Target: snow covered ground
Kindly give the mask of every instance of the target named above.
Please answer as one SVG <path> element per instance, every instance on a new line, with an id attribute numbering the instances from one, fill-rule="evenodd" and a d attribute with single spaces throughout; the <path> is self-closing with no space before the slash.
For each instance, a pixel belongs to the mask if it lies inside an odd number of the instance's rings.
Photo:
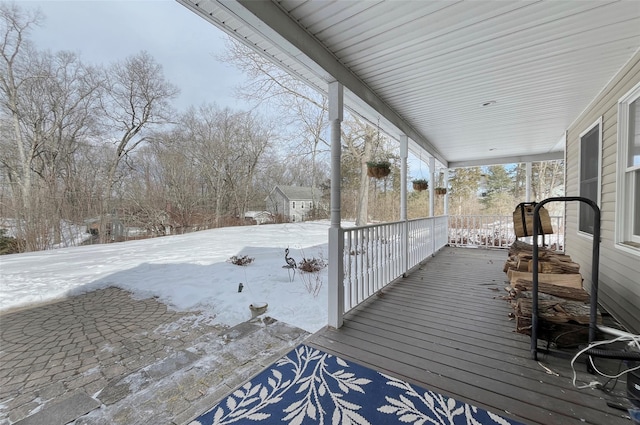
<path id="1" fill-rule="evenodd" d="M 268 316 L 313 333 L 327 324 L 327 268 L 319 272 L 324 284 L 316 297 L 308 292 L 299 272 L 291 282 L 288 270 L 281 267 L 285 265 L 284 250 L 289 247 L 291 256 L 298 262 L 303 258 L 328 258 L 327 247 L 328 221 L 222 228 L 188 234 L 102 245 L 66 248 L 0 257 L 0 311 L 46 301 L 113 285 L 127 290 L 142 298 L 154 296 L 177 311 L 201 310 L 217 323 L 233 326 L 251 318 L 249 304 L 261 302 L 268 303 Z M 247 266 L 237 266 L 226 261 L 234 255 L 254 257 L 254 261 Z M 243 292 L 238 292 L 239 283 L 243 284 Z"/>

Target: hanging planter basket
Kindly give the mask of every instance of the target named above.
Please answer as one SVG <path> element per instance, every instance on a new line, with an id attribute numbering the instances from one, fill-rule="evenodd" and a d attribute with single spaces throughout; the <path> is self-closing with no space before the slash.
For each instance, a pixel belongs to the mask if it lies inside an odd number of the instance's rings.
<path id="1" fill-rule="evenodd" d="M 391 171 L 390 168 L 390 163 L 385 161 L 379 162 L 368 162 L 367 165 L 368 168 L 367 173 L 369 177 L 373 177 L 379 179 L 383 178 L 389 175 Z"/>
<path id="2" fill-rule="evenodd" d="M 447 190 L 448 189 L 439 187 L 434 189 L 436 195 L 445 195 L 447 192 Z"/>
<path id="3" fill-rule="evenodd" d="M 413 189 L 416 191 L 423 191 L 428 189 L 428 182 L 424 180 L 417 180 L 412 182 L 413 184 Z"/>

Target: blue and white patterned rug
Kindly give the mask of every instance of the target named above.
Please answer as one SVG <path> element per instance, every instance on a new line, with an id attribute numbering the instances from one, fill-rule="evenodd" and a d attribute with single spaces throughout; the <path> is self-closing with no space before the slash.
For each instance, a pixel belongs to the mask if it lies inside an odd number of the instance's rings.
<path id="1" fill-rule="evenodd" d="M 390 424 L 448 424 L 481 425 L 489 424 L 516 425 L 521 424 L 476 407 L 416 386 L 307 346 L 302 344 L 220 402 L 209 411 L 196 419 L 189 425 L 258 424 L 342 424 L 365 425 Z"/>

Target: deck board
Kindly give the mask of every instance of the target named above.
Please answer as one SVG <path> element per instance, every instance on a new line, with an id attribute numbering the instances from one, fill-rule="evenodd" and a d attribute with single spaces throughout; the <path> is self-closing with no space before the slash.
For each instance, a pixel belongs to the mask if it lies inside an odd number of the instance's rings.
<path id="1" fill-rule="evenodd" d="M 608 407 L 604 393 L 598 390 L 580 390 L 573 387 L 569 356 L 539 355 L 540 362 L 561 376 L 549 375 L 542 366 L 530 358 L 530 337 L 513 332 L 516 324 L 507 316 L 513 310 L 503 298 L 506 277 L 501 268 L 506 257 L 506 251 L 451 248 L 445 248 L 405 278 L 400 279 L 347 314 L 343 327 L 338 330 L 327 328 L 313 335 L 306 343 L 320 349 L 421 386 L 529 424 L 629 424 L 624 412 Z M 589 381 L 595 379 L 584 372 L 584 364 L 579 364 L 580 377 Z"/>

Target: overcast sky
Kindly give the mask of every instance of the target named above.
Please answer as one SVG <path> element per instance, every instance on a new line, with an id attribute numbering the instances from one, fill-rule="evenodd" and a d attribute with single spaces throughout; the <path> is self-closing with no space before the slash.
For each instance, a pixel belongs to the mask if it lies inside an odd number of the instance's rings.
<path id="1" fill-rule="evenodd" d="M 78 53 L 86 63 L 106 65 L 122 60 L 143 50 L 148 51 L 163 67 L 166 78 L 181 89 L 181 93 L 174 103 L 176 109 L 183 110 L 191 105 L 198 106 L 205 102 L 238 110 L 247 110 L 254 106 L 235 99 L 234 88 L 246 79 L 238 70 L 216 59 L 225 51 L 226 34 L 173 0 L 17 0 L 20 5 L 27 8 L 40 8 L 46 18 L 41 26 L 33 31 L 31 38 L 38 48 L 54 51 L 69 50 Z M 428 169 L 410 154 L 410 167 L 416 177 L 426 177 Z"/>
<path id="2" fill-rule="evenodd" d="M 242 82 L 244 78 L 236 69 L 219 61 L 216 57 L 224 52 L 225 34 L 174 0 L 83 1 L 55 0 L 44 1 L 18 0 L 21 6 L 27 8 L 40 8 L 46 17 L 41 27 L 34 30 L 31 38 L 38 48 L 54 51 L 69 50 L 79 54 L 85 63 L 108 65 L 144 50 L 148 51 L 163 67 L 166 78 L 181 89 L 181 94 L 175 102 L 176 108 L 182 110 L 191 105 L 197 106 L 205 102 L 212 103 L 237 109 L 246 109 L 247 105 L 234 99 L 234 87 Z"/>

